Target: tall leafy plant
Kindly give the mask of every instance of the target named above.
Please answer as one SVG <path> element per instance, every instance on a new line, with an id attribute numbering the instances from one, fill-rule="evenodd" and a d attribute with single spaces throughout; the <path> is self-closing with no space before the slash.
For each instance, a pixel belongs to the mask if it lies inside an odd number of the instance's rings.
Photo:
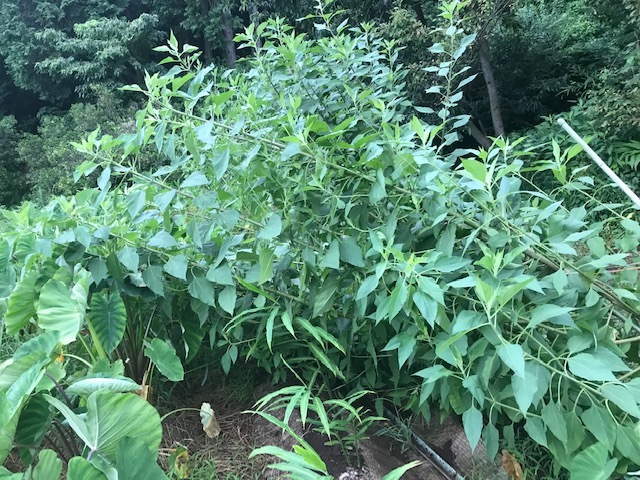
<path id="1" fill-rule="evenodd" d="M 472 448 L 483 438 L 490 456 L 496 454 L 500 435 L 508 439 L 521 428 L 553 454 L 557 467 L 571 471 L 574 479 L 604 477 L 638 463 L 638 371 L 625 354 L 638 338 L 623 338 L 638 322 L 637 270 L 624 268 L 640 239 L 640 225 L 611 211 L 610 221 L 618 221 L 625 232 L 614 252 L 602 240 L 603 224 L 584 208 L 569 209 L 530 183 L 517 142 L 496 141 L 489 150 L 460 150 L 454 146 L 469 116 L 452 114 L 470 77 L 460 58 L 475 37 L 464 32 L 459 19 L 464 2 L 441 3 L 442 42 L 431 47 L 443 60 L 429 71 L 440 80 L 428 90 L 437 96 L 430 107 L 419 107 L 437 118 L 432 125 L 420 121 L 403 93 L 405 78 L 393 44 L 378 38 L 372 25 L 351 28 L 336 14 L 318 8 L 318 37 L 300 36 L 278 19 L 252 27 L 237 38 L 250 53 L 241 72 L 200 65 L 196 48 L 171 40 L 159 50 L 169 54 L 163 62 L 174 66 L 165 74 L 146 75 L 144 86 L 130 87 L 149 99 L 137 118 L 136 133 L 116 137 L 93 135 L 77 146 L 90 158 L 77 169 L 76 176 L 99 173 L 97 187 L 54 202 L 45 210 L 7 213 L 15 226 L 6 241 L 8 278 L 5 324 L 12 332 L 37 327 L 67 343 L 81 337 L 96 359 L 134 358 L 126 349 L 143 341 L 145 355 L 168 379 L 180 379 L 178 356 L 187 363 L 205 338 L 219 351 L 225 372 L 241 358 L 255 360 L 277 381 L 294 379 L 306 386 L 296 400 L 301 407 L 314 395 L 342 395 L 364 389 L 380 392 L 379 400 L 431 417 L 431 409 L 460 415 Z M 562 183 L 579 182 L 587 196 L 591 181 L 570 170 L 560 154 L 537 168 L 550 170 Z M 140 171 L 135 157 L 143 148 L 155 148 L 166 164 L 151 171 Z M 124 303 L 127 325 L 123 331 L 91 316 L 104 311 L 121 312 Z"/>

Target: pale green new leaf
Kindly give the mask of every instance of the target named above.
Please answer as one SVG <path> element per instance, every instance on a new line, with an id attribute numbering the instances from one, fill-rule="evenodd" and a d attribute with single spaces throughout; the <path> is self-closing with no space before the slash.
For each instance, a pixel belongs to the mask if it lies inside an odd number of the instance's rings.
<path id="1" fill-rule="evenodd" d="M 130 379 L 125 377 L 111 378 L 88 378 L 79 380 L 73 383 L 65 390 L 68 395 L 75 395 L 88 396 L 94 392 L 102 389 L 122 393 L 133 392 L 141 389 L 140 385 Z"/>

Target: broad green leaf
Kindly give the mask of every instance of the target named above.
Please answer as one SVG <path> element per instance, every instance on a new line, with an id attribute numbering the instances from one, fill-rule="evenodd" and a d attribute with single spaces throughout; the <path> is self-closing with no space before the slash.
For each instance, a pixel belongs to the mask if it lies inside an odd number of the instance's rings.
<path id="1" fill-rule="evenodd" d="M 339 279 L 333 275 L 327 277 L 315 296 L 313 307 L 313 318 L 329 310 L 331 306 L 339 285 Z"/>
<path id="2" fill-rule="evenodd" d="M 339 241 L 339 257 L 341 261 L 345 262 L 357 267 L 364 267 L 364 261 L 361 248 L 357 243 L 355 239 L 349 236 L 342 236 Z"/>
<path id="3" fill-rule="evenodd" d="M 138 272 L 139 262 L 139 256 L 135 248 L 128 246 L 117 252 L 117 257 L 121 264 L 126 267 L 129 271 L 134 272 Z"/>
<path id="4" fill-rule="evenodd" d="M 282 229 L 282 222 L 281 218 L 278 214 L 274 213 L 269 219 L 265 227 L 261 230 L 257 236 L 257 238 L 261 238 L 266 240 L 270 240 L 276 238 L 281 233 Z"/>
<path id="5" fill-rule="evenodd" d="M 399 368 L 401 368 L 411 355 L 413 352 L 417 342 L 415 336 L 407 332 L 403 332 L 394 336 L 383 349 L 383 351 L 387 351 L 398 350 L 398 356 Z"/>
<path id="6" fill-rule="evenodd" d="M 206 275 L 207 279 L 219 285 L 225 285 L 232 286 L 234 285 L 233 276 L 230 267 L 226 263 L 221 265 L 216 268 L 210 268 Z"/>
<path id="7" fill-rule="evenodd" d="M 118 442 L 116 453 L 116 469 L 118 473 L 118 480 L 168 480 L 167 476 L 160 467 L 157 462 L 157 453 L 151 451 L 148 445 L 139 438 L 126 437 Z"/>
<path id="8" fill-rule="evenodd" d="M 570 468 L 570 480 L 609 480 L 618 462 L 614 459 L 609 459 L 606 447 L 602 444 L 596 443 L 577 454 L 571 463 Z"/>
<path id="9" fill-rule="evenodd" d="M 14 446 L 14 438 L 17 424 L 18 420 L 18 416 L 16 413 L 11 419 L 8 424 L 0 428 L 0 462 L 4 463 L 9 454 Z M 22 474 L 17 478 L 22 480 Z"/>
<path id="10" fill-rule="evenodd" d="M 209 181 L 206 176 L 202 173 L 198 171 L 194 171 L 181 183 L 180 188 L 182 189 L 192 187 L 200 186 L 209 184 Z"/>
<path id="11" fill-rule="evenodd" d="M 360 300 L 367 297 L 368 295 L 376 289 L 379 283 L 379 279 L 377 275 L 371 275 L 365 279 L 359 288 L 356 295 L 356 300 Z"/>
<path id="12" fill-rule="evenodd" d="M 212 283 L 203 276 L 198 274 L 195 274 L 189 284 L 188 289 L 189 294 L 206 304 L 211 306 L 215 306 L 215 291 Z"/>
<path id="13" fill-rule="evenodd" d="M 126 311 L 124 303 L 120 295 L 116 292 L 105 293 L 100 291 L 92 296 L 89 321 L 99 341 L 107 354 L 112 353 L 120 343 L 123 337 L 127 321 Z"/>
<path id="14" fill-rule="evenodd" d="M 539 418 L 530 416 L 527 420 L 524 426 L 525 430 L 534 441 L 539 444 L 546 447 L 548 446 L 545 428 L 543 421 Z"/>
<path id="15" fill-rule="evenodd" d="M 162 374 L 172 381 L 181 381 L 184 377 L 184 370 L 181 362 L 176 353 L 174 348 L 159 338 L 155 338 L 149 342 L 145 342 L 144 355 L 151 359 L 160 372 Z"/>
<path id="16" fill-rule="evenodd" d="M 76 433 L 93 453 L 110 462 L 116 461 L 116 452 L 119 444 L 124 438 L 129 437 L 140 440 L 152 452 L 157 452 L 162 436 L 162 428 L 158 412 L 146 401 L 136 395 L 102 390 L 89 395 L 86 406 L 87 411 L 84 419 L 79 417 L 60 401 L 50 396 L 45 397 L 54 407 L 60 410 Z"/>
<path id="17" fill-rule="evenodd" d="M 141 387 L 131 379 L 125 377 L 113 378 L 105 378 L 98 377 L 94 378 L 87 378 L 76 381 L 66 388 L 66 393 L 70 395 L 76 395 L 87 396 L 98 390 L 108 390 L 114 392 L 120 392 L 124 393 L 136 391 L 141 389 Z"/>
<path id="18" fill-rule="evenodd" d="M 4 317 L 5 328 L 8 335 L 15 335 L 22 328 L 27 325 L 30 319 L 35 316 L 36 311 L 35 302 L 36 293 L 35 288 L 36 281 L 38 280 L 39 274 L 38 270 L 34 269 L 27 272 L 17 285 L 14 290 L 8 298 L 7 305 L 7 311 Z"/>
<path id="19" fill-rule="evenodd" d="M 496 349 L 497 352 L 502 361 L 519 377 L 524 378 L 525 376 L 525 363 L 524 352 L 521 346 L 517 344 L 501 344 Z"/>
<path id="20" fill-rule="evenodd" d="M 59 479 L 62 471 L 62 461 L 53 450 L 45 449 L 40 451 L 38 458 L 38 463 L 33 471 L 32 480 L 46 480 Z"/>
<path id="21" fill-rule="evenodd" d="M 613 451 L 616 437 L 616 423 L 614 419 L 607 410 L 596 405 L 594 405 L 583 412 L 581 418 L 585 426 L 598 442 L 600 442 L 606 446 L 608 451 Z"/>
<path id="22" fill-rule="evenodd" d="M 326 253 L 322 259 L 319 263 L 320 268 L 324 268 L 339 269 L 340 255 L 339 243 L 334 239 L 330 244 L 328 249 Z"/>
<path id="23" fill-rule="evenodd" d="M 74 457 L 69 461 L 67 475 L 67 480 L 108 480 L 104 473 L 97 468 L 89 461 L 82 457 Z"/>
<path id="24" fill-rule="evenodd" d="M 483 430 L 482 434 L 482 438 L 487 452 L 487 458 L 495 458 L 498 452 L 499 448 L 499 433 L 496 427 L 492 423 L 488 423 Z"/>
<path id="25" fill-rule="evenodd" d="M 396 316 L 403 308 L 406 303 L 408 296 L 408 289 L 406 284 L 403 279 L 400 278 L 396 283 L 396 285 L 391 295 L 389 300 L 388 309 L 389 321 L 393 320 Z"/>
<path id="26" fill-rule="evenodd" d="M 164 297 L 164 281 L 163 268 L 158 265 L 149 265 L 142 271 L 142 277 L 145 283 L 150 290 L 154 293 L 159 296 Z"/>
<path id="27" fill-rule="evenodd" d="M 147 244 L 149 247 L 158 248 L 168 249 L 177 247 L 179 244 L 171 234 L 164 230 L 160 230 L 149 240 Z"/>
<path id="28" fill-rule="evenodd" d="M 186 281 L 187 263 L 187 259 L 184 254 L 180 254 L 171 257 L 164 265 L 164 271 L 176 278 Z"/>
<path id="29" fill-rule="evenodd" d="M 435 300 L 431 297 L 422 291 L 416 291 L 412 297 L 414 303 L 418 308 L 422 316 L 433 329 L 438 311 L 438 306 Z"/>
<path id="30" fill-rule="evenodd" d="M 578 377 L 593 381 L 615 381 L 616 379 L 611 370 L 607 365 L 598 358 L 588 353 L 579 353 L 579 354 L 569 357 L 568 362 L 569 371 Z"/>
<path id="31" fill-rule="evenodd" d="M 20 345 L 15 351 L 13 355 L 13 361 L 15 362 L 23 357 L 36 352 L 41 352 L 49 356 L 59 341 L 60 336 L 58 331 L 52 331 L 50 332 L 44 332 L 28 340 Z"/>
<path id="32" fill-rule="evenodd" d="M 623 455 L 636 465 L 640 465 L 640 436 L 638 432 L 638 427 L 628 427 L 618 424 L 616 427 L 616 437 L 615 446 Z"/>
<path id="33" fill-rule="evenodd" d="M 536 307 L 531 313 L 531 319 L 527 328 L 533 328 L 539 324 L 544 322 L 551 321 L 555 318 L 568 316 L 570 312 L 574 310 L 574 308 L 560 306 L 552 304 L 545 304 Z"/>
<path id="34" fill-rule="evenodd" d="M 484 184 L 486 183 L 488 172 L 485 164 L 473 159 L 462 159 L 462 165 L 465 171 L 469 173 L 471 177 L 475 179 Z"/>
<path id="35" fill-rule="evenodd" d="M 136 217 L 144 207 L 145 203 L 146 191 L 144 190 L 135 190 L 127 195 L 126 202 L 127 206 L 127 210 L 129 214 L 132 219 Z"/>
<path id="36" fill-rule="evenodd" d="M 261 285 L 269 280 L 273 277 L 273 263 L 275 255 L 274 250 L 267 248 L 261 248 L 259 255 L 260 273 L 258 285 Z"/>
<path id="37" fill-rule="evenodd" d="M 237 295 L 235 286 L 227 286 L 218 294 L 218 303 L 223 310 L 232 315 L 233 315 L 235 307 Z"/>
<path id="38" fill-rule="evenodd" d="M 68 286 L 57 280 L 51 278 L 43 287 L 40 294 L 37 311 L 38 321 L 38 325 L 45 330 L 52 331 L 57 330 L 60 334 L 60 342 L 65 345 L 75 341 L 83 323 L 85 312 L 81 311 L 77 308 L 77 303 L 73 301 L 71 297 L 72 293 Z"/>
<path id="39" fill-rule="evenodd" d="M 542 419 L 546 426 L 561 442 L 566 443 L 568 433 L 565 419 L 559 406 L 554 402 L 550 402 L 542 408 Z"/>
<path id="40" fill-rule="evenodd" d="M 481 433 L 483 429 L 483 420 L 482 413 L 474 406 L 465 411 L 462 416 L 463 425 L 465 433 L 471 447 L 472 451 L 474 451 L 480 439 Z"/>
<path id="41" fill-rule="evenodd" d="M 532 361 L 525 362 L 525 374 L 523 378 L 514 374 L 511 378 L 511 383 L 514 396 L 521 412 L 526 415 L 531 405 L 541 399 L 546 393 L 549 387 L 550 373 L 546 368 Z"/>
<path id="42" fill-rule="evenodd" d="M 50 427 L 53 414 L 50 409 L 49 403 L 46 401 L 41 393 L 30 396 L 26 404 L 20 413 L 15 436 L 17 444 L 22 446 L 19 450 L 21 459 L 29 465 L 33 459 L 33 450 L 39 447 Z"/>
<path id="43" fill-rule="evenodd" d="M 611 384 L 605 384 L 600 387 L 600 391 L 604 397 L 611 401 L 623 411 L 637 418 L 640 418 L 640 409 L 638 406 L 637 399 L 625 385 Z"/>

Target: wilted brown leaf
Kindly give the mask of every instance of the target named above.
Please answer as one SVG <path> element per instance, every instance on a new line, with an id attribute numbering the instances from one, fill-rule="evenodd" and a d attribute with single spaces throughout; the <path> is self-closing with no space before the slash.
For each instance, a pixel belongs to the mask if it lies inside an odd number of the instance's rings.
<path id="1" fill-rule="evenodd" d="M 505 470 L 512 480 L 523 480 L 524 478 L 523 472 L 521 467 L 519 463 L 513 455 L 506 450 L 502 450 L 502 460 L 503 466 Z"/>
<path id="2" fill-rule="evenodd" d="M 150 388 L 149 385 L 142 385 L 140 390 L 136 391 L 135 393 L 143 399 L 143 400 L 148 401 L 149 393 Z"/>
<path id="3" fill-rule="evenodd" d="M 201 422 L 203 426 L 203 429 L 209 438 L 215 438 L 220 434 L 221 430 L 219 425 L 216 419 L 215 413 L 208 402 L 204 402 L 201 407 L 200 412 Z"/>

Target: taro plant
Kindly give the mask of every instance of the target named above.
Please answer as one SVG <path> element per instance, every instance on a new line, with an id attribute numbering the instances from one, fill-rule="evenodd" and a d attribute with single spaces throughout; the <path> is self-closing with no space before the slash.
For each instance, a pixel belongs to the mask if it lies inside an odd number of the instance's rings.
<path id="1" fill-rule="evenodd" d="M 379 407 L 387 402 L 430 419 L 432 410 L 460 415 L 472 448 L 482 439 L 490 456 L 497 454 L 499 440 L 523 431 L 552 454 L 556 471 L 569 471 L 576 480 L 622 474 L 640 464 L 637 424 L 640 415 L 637 346 L 638 306 L 636 261 L 640 224 L 596 200 L 584 170 L 572 172 L 560 156 L 538 166 L 525 165 L 521 140 L 496 139 L 489 150 L 460 149 L 456 141 L 469 116 L 452 114 L 471 76 L 460 60 L 474 37 L 465 33 L 459 16 L 465 1 L 441 2 L 442 40 L 430 48 L 443 59 L 432 71 L 441 83 L 428 87 L 435 99 L 430 107 L 413 107 L 404 95 L 404 75 L 393 44 L 378 37 L 372 25 L 349 27 L 321 9 L 317 37 L 302 36 L 278 19 L 250 28 L 236 39 L 250 52 L 236 72 L 201 65 L 192 46 L 179 47 L 173 37 L 159 50 L 167 53 L 168 72 L 145 76 L 145 85 L 128 88 L 148 97 L 146 106 L 137 116 L 137 132 L 116 137 L 93 135 L 76 146 L 88 156 L 75 175 L 98 174 L 97 187 L 57 200 L 38 212 L 28 206 L 4 214 L 13 222 L 0 251 L 5 328 L 10 335 L 24 329 L 58 335 L 60 345 L 84 343 L 90 366 L 99 361 L 120 366 L 138 362 L 136 378 L 146 370 L 144 356 L 168 379 L 177 380 L 204 340 L 220 352 L 224 371 L 240 360 L 253 361 L 268 372 L 274 382 L 294 380 L 337 401 L 350 391 L 377 391 Z M 39 378 L 57 357 L 57 342 L 48 351 L 39 349 L 19 373 L 26 375 L 20 395 L 8 394 L 7 433 L 25 401 L 32 402 Z M 529 181 L 531 168 L 548 169 L 591 203 L 571 210 Z M 92 454 L 96 439 L 82 431 L 86 460 L 104 471 L 117 470 L 117 458 Z M 157 169 L 141 172 L 135 157 L 141 150 L 155 148 L 165 163 Z M 606 242 L 602 232 L 615 221 L 623 233 L 615 246 Z M 413 114 L 433 113 L 434 123 L 426 123 Z M 82 391 L 82 404 L 99 392 Z M 600 209 L 611 213 L 605 221 L 595 216 Z"/>

